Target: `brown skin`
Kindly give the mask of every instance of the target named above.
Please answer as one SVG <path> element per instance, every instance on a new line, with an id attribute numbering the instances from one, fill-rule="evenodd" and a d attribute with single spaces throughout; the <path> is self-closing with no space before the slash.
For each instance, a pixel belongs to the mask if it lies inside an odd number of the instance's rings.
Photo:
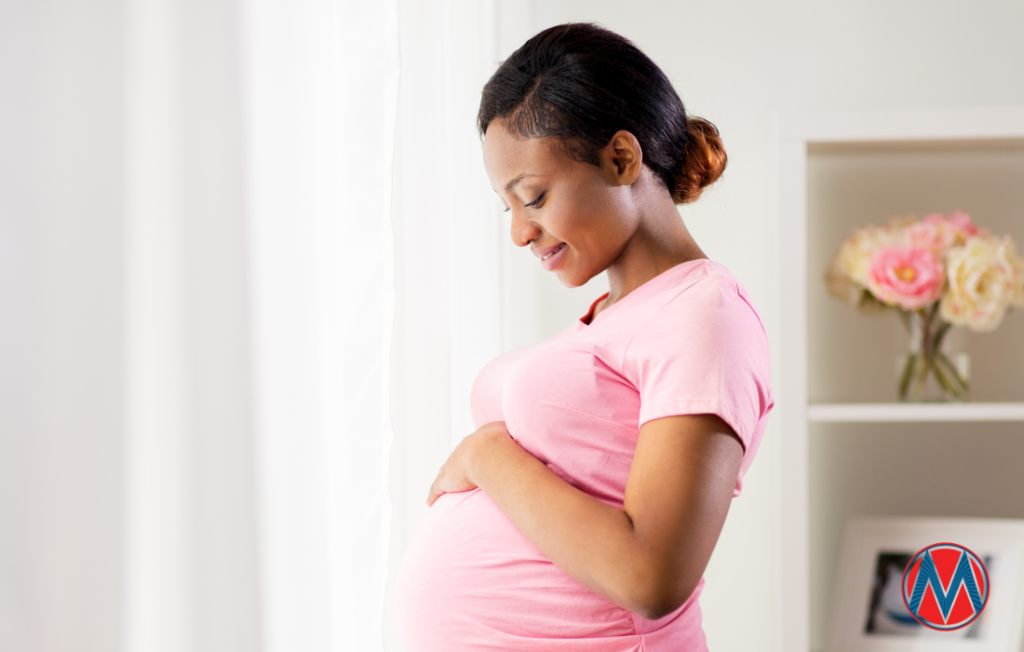
<path id="1" fill-rule="evenodd" d="M 606 504 L 567 483 L 512 439 L 503 422 L 489 422 L 459 443 L 439 472 L 426 500 L 430 506 L 441 493 L 480 489 L 489 495 L 538 549 L 568 575 L 612 603 L 652 620 L 674 611 L 689 597 L 702 577 L 727 515 L 743 451 L 739 438 L 719 416 L 705 414 L 667 417 L 650 421 L 641 426 L 621 509 Z M 567 248 L 554 272 L 567 287 L 577 287 L 607 269 L 610 289 L 607 301 L 595 310 L 595 315 L 650 279 L 680 263 L 704 256 L 683 224 L 668 191 L 642 162 L 642 151 L 633 133 L 619 130 L 601 152 L 601 167 L 576 162 L 561 154 L 547 139 L 519 139 L 507 133 L 500 119 L 490 123 L 484 142 L 484 161 L 491 184 L 512 212 L 512 239 L 519 246 L 548 247 L 565 241 Z M 522 179 L 508 194 L 504 185 L 521 173 L 541 175 Z M 525 207 L 544 193 L 538 205 Z"/>

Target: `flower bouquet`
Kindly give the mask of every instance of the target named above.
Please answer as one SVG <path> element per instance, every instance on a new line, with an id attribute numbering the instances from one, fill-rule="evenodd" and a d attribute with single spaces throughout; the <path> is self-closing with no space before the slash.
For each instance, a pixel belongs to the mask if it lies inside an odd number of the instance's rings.
<path id="1" fill-rule="evenodd" d="M 964 400 L 967 394 L 969 381 L 941 349 L 944 337 L 952 326 L 963 326 L 978 332 L 993 331 L 1000 323 L 1010 306 L 1024 306 L 1024 264 L 1009 235 L 998 238 L 973 224 L 968 214 L 958 211 L 948 216 L 932 214 L 919 219 L 911 216 L 894 218 L 886 225 L 869 225 L 859 229 L 841 245 L 831 260 L 825 275 L 828 290 L 834 296 L 863 311 L 876 312 L 895 308 L 911 336 L 911 351 L 902 367 L 898 387 L 900 400 L 923 400 L 928 379 L 933 376 L 940 389 L 939 400 Z"/>

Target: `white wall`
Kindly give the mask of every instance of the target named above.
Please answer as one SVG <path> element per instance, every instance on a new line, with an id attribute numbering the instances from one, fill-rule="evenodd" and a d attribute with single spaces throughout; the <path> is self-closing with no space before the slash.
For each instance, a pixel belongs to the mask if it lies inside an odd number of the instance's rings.
<path id="1" fill-rule="evenodd" d="M 122 313 L 123 298 L 121 193 L 122 153 L 121 49 L 123 41 L 119 2 L 100 0 L 93 3 L 42 2 L 0 3 L 0 510 L 0 648 L 7 650 L 71 650 L 115 652 L 120 649 L 121 553 L 121 457 L 123 376 Z"/>
<path id="2" fill-rule="evenodd" d="M 969 3 L 871 0 L 845 3 L 784 2 L 708 2 L 577 0 L 502 2 L 499 39 L 502 59 L 535 32 L 552 25 L 572 21 L 594 21 L 631 39 L 666 71 L 689 112 L 710 119 L 720 128 L 730 161 L 725 175 L 700 201 L 679 211 L 707 255 L 727 265 L 750 291 L 769 332 L 777 388 L 780 374 L 779 334 L 786 320 L 779 310 L 779 216 L 775 177 L 774 116 L 779 111 L 819 109 L 996 105 L 1024 103 L 1024 2 L 992 1 Z M 736 500 L 707 572 L 702 607 L 710 648 L 716 650 L 781 650 L 778 608 L 782 578 L 779 573 L 779 429 L 775 418 L 745 482 L 744 494 Z M 506 346 L 524 344 L 552 334 L 584 313 L 593 300 L 608 288 L 603 276 L 571 291 L 535 266 L 518 265 L 528 254 L 508 244 L 508 297 L 513 309 Z"/>

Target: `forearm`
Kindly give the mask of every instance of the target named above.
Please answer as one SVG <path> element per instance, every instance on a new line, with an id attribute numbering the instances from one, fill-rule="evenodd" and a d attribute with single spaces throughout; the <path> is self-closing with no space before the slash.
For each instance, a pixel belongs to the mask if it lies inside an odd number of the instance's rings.
<path id="1" fill-rule="evenodd" d="M 494 500 L 531 542 L 557 566 L 578 582 L 615 604 L 634 612 L 648 615 L 652 608 L 650 595 L 653 578 L 649 577 L 651 565 L 629 517 L 624 511 L 600 501 L 564 481 L 541 461 L 523 449 L 508 435 L 492 438 L 491 445 L 483 446 L 473 465 L 476 484 Z"/>

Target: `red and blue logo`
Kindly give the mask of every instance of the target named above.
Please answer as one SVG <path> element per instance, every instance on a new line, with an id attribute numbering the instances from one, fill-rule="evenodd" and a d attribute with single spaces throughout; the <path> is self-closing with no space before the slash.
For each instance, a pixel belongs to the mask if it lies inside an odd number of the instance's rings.
<path id="1" fill-rule="evenodd" d="M 920 623 L 935 630 L 954 630 L 967 626 L 979 616 L 987 603 L 989 592 L 989 580 L 987 570 L 981 559 L 966 547 L 952 543 L 937 543 L 922 549 L 908 563 L 903 575 L 902 586 L 903 599 L 911 615 Z"/>

